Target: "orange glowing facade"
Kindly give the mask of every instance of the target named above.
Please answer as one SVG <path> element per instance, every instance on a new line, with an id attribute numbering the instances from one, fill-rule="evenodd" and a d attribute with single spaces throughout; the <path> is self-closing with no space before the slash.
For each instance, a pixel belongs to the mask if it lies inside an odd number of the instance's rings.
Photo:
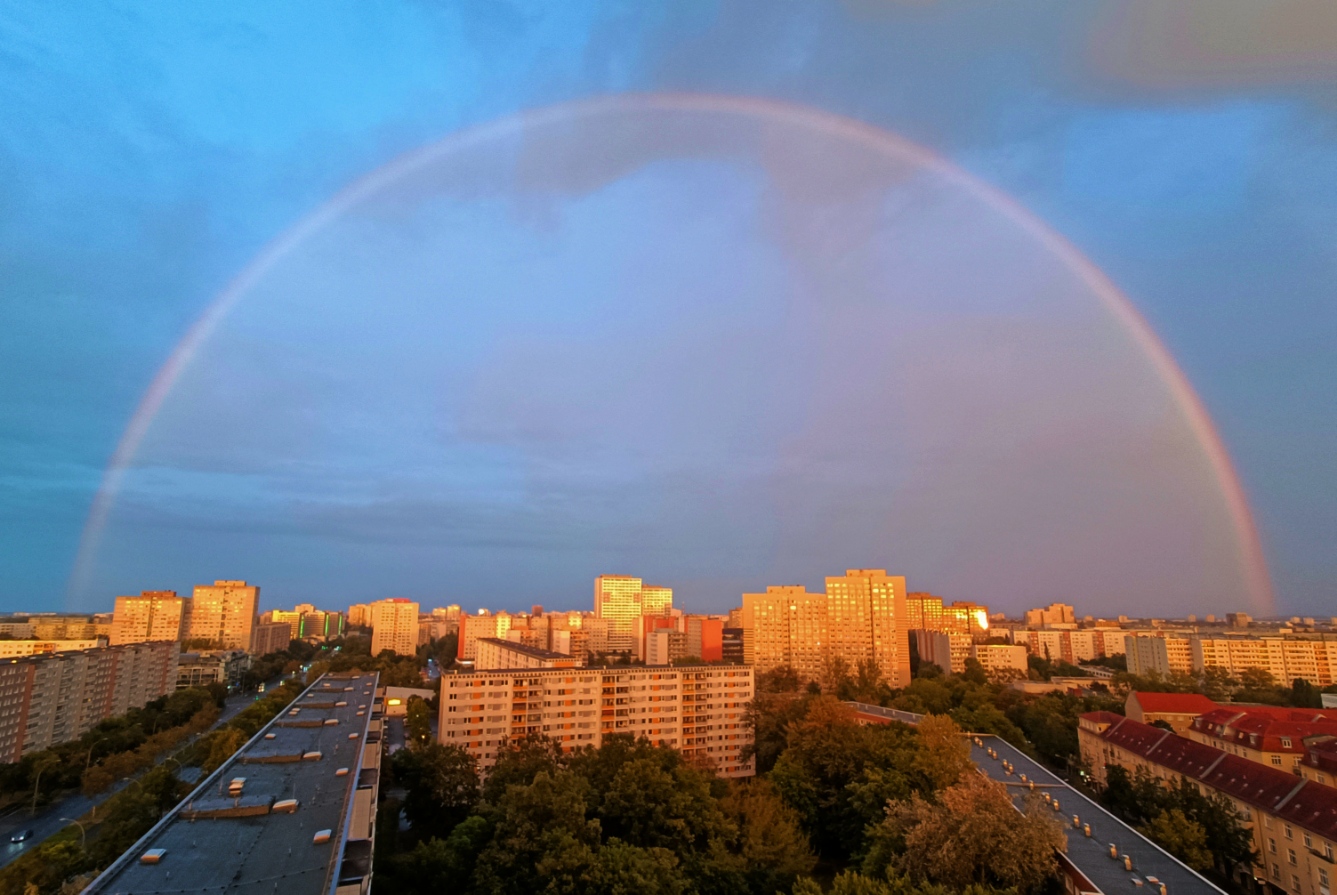
<path id="1" fill-rule="evenodd" d="M 904 576 L 888 576 L 884 569 L 852 569 L 843 576 L 826 578 L 828 651 L 831 656 L 841 658 L 853 668 L 870 661 L 875 663 L 882 677 L 893 687 L 903 687 L 910 683 L 908 630 Z"/>
<path id="2" fill-rule="evenodd" d="M 564 751 L 600 746 L 608 735 L 623 734 L 671 747 L 729 777 L 746 777 L 755 774 L 755 758 L 748 755 L 753 736 L 745 715 L 754 695 L 753 669 L 743 666 L 657 667 L 605 668 L 521 668 L 442 674 L 440 695 L 439 740 L 446 745 L 458 745 L 474 756 L 485 773 L 506 745 L 536 734 L 551 738 Z"/>
<path id="3" fill-rule="evenodd" d="M 629 576 L 604 575 L 596 578 L 594 585 L 594 617 L 608 621 L 608 649 L 617 651 L 634 650 L 641 633 L 640 618 L 647 616 L 668 616 L 672 610 L 672 588 L 645 585 L 642 579 Z"/>
<path id="4" fill-rule="evenodd" d="M 218 580 L 213 584 L 194 587 L 190 610 L 189 635 L 190 639 L 207 639 L 216 644 L 216 648 L 248 650 L 251 646 L 252 632 L 258 618 L 257 612 L 259 587 L 250 585 L 244 581 Z"/>
<path id="5" fill-rule="evenodd" d="M 111 645 L 158 641 L 178 641 L 188 634 L 191 615 L 191 599 L 179 597 L 175 591 L 146 591 L 137 596 L 120 596 L 115 599 L 112 628 L 109 641 Z"/>
<path id="6" fill-rule="evenodd" d="M 744 594 L 742 612 L 744 662 L 755 667 L 759 673 L 782 666 L 792 667 L 802 677 L 815 680 L 821 676 L 826 653 L 827 637 L 827 594 L 809 593 L 804 586 L 769 586 L 764 593 Z"/>

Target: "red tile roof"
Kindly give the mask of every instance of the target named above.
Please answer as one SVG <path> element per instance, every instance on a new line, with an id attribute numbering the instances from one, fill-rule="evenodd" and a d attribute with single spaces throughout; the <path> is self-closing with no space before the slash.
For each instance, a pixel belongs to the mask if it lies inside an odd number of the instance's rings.
<path id="1" fill-rule="evenodd" d="M 1185 714 L 1200 715 L 1221 708 L 1217 703 L 1200 694 L 1190 693 L 1168 693 L 1141 691 L 1135 691 L 1129 696 L 1136 699 L 1144 713 L 1171 714 Z"/>
<path id="2" fill-rule="evenodd" d="M 1104 740 L 1240 801 L 1276 815 L 1282 819 L 1329 839 L 1337 839 L 1337 790 L 1294 775 L 1130 719 L 1124 719 L 1099 735 Z M 1089 713 L 1082 718 L 1094 718 L 1105 713 Z M 1337 755 L 1337 740 L 1332 749 Z"/>
<path id="3" fill-rule="evenodd" d="M 1337 720 L 1331 720 L 1315 710 L 1286 710 L 1259 712 L 1255 706 L 1234 708 L 1224 708 L 1199 716 L 1191 725 L 1193 730 L 1230 742 L 1265 752 L 1303 754 L 1306 748 L 1305 740 L 1313 737 L 1326 738 L 1337 737 Z"/>

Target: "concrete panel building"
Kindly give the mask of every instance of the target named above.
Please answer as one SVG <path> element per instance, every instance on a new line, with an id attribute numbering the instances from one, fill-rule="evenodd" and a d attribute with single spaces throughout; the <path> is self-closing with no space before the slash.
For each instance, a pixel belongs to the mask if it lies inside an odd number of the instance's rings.
<path id="1" fill-rule="evenodd" d="M 191 613 L 191 599 L 178 596 L 175 591 L 144 591 L 138 596 L 121 596 L 115 598 L 110 641 L 110 645 L 152 641 L 181 641 L 189 632 Z"/>
<path id="2" fill-rule="evenodd" d="M 459 745 L 475 757 L 484 772 L 496 762 L 498 751 L 530 734 L 541 734 L 555 740 L 564 751 L 601 744 L 607 736 L 621 733 L 675 748 L 691 759 L 709 764 L 724 776 L 743 777 L 755 774 L 755 759 L 743 757 L 753 738 L 745 717 L 755 689 L 751 667 L 722 665 L 683 667 L 625 667 L 480 671 L 442 675 L 438 734 L 442 743 Z"/>
<path id="3" fill-rule="evenodd" d="M 213 585 L 201 585 L 194 588 L 188 628 L 188 639 L 208 639 L 216 649 L 250 649 L 253 629 L 257 622 L 259 587 L 237 580 L 216 580 Z"/>
<path id="4" fill-rule="evenodd" d="M 376 674 L 325 674 L 183 800 L 86 888 L 84 893 L 225 892 L 281 892 L 285 895 L 366 895 L 370 890 L 381 755 L 382 701 Z M 142 860 L 153 849 L 156 860 Z"/>
<path id="5" fill-rule="evenodd" d="M 23 755 L 80 737 L 103 719 L 124 713 L 175 691 L 179 645 L 174 641 L 154 641 L 70 652 L 53 653 L 14 659 L 0 665 L 0 762 L 18 761 Z"/>
<path id="6" fill-rule="evenodd" d="M 372 634 L 371 654 L 375 656 L 388 649 L 398 655 L 411 656 L 416 654 L 418 639 L 419 603 L 404 598 L 391 598 L 370 603 Z"/>

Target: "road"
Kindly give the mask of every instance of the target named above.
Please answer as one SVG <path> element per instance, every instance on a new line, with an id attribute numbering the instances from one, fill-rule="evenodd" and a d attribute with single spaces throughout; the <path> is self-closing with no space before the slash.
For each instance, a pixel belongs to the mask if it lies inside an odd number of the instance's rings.
<path id="1" fill-rule="evenodd" d="M 30 815 L 28 807 L 20 805 L 12 806 L 0 816 L 0 867 L 7 865 L 68 825 L 66 818 L 79 818 L 128 785 L 129 780 L 121 780 L 105 792 L 89 798 L 76 791 L 38 809 L 37 815 Z M 227 698 L 224 708 L 214 728 L 226 723 L 255 701 L 255 694 L 238 694 Z M 32 829 L 35 834 L 22 843 L 12 843 L 8 840 L 15 831 Z M 267 685 L 267 689 L 277 683 L 277 679 Z"/>

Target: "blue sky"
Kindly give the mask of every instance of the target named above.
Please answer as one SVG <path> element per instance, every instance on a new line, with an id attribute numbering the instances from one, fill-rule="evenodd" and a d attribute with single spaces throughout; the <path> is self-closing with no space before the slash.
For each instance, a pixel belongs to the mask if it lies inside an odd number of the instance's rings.
<path id="1" fill-rule="evenodd" d="M 685 91 L 778 98 L 857 118 L 921 143 L 1011 194 L 1085 251 L 1136 303 L 1176 356 L 1217 422 L 1253 502 L 1282 612 L 1330 614 L 1337 603 L 1337 368 L 1331 346 L 1337 331 L 1337 63 L 1320 39 L 1331 22 L 1313 3 L 1291 0 L 1277 13 L 1311 23 L 1294 47 L 1250 20 L 1247 3 L 1072 4 L 908 3 L 851 0 L 841 3 L 424 3 L 189 6 L 8 4 L 0 14 L 0 558 L 0 609 L 101 608 L 120 592 L 247 576 L 265 586 L 266 605 L 390 595 L 523 606 L 535 592 L 554 605 L 584 605 L 590 577 L 605 571 L 644 573 L 676 583 L 689 606 L 719 610 L 773 574 L 813 584 L 842 565 L 896 565 L 916 585 L 1017 610 L 1033 599 L 1065 597 L 1092 612 L 1114 586 L 1103 558 L 1055 560 L 1031 582 L 1023 562 L 991 593 L 986 569 L 957 575 L 963 557 L 1043 548 L 973 532 L 958 556 L 897 548 L 857 558 L 814 530 L 800 563 L 777 563 L 766 537 L 729 541 L 724 532 L 758 526 L 753 493 L 732 478 L 712 513 L 734 523 L 707 537 L 675 478 L 646 486 L 647 506 L 553 540 L 545 526 L 576 517 L 594 493 L 565 476 L 549 497 L 559 514 L 515 482 L 547 481 L 515 460 L 516 444 L 494 433 L 485 445 L 452 443 L 451 473 L 494 502 L 518 501 L 548 535 L 493 555 L 426 523 L 443 512 L 400 506 L 392 523 L 373 513 L 338 531 L 308 500 L 324 480 L 284 474 L 292 488 L 189 485 L 154 459 L 160 479 L 115 520 L 101 574 L 85 592 L 68 593 L 71 564 L 99 476 L 147 384 L 194 319 L 260 249 L 356 177 L 461 128 L 552 103 L 631 91 Z M 736 176 L 671 168 L 629 181 L 546 210 L 593 247 L 571 253 L 567 274 L 605 242 L 632 257 L 654 233 L 629 229 L 637 183 L 666 218 L 667 249 L 699 259 L 681 274 L 714 270 L 688 228 L 693 201 L 720 209 L 697 224 L 726 226 L 731 184 L 746 208 L 760 201 Z M 776 262 L 741 223 L 715 243 L 758 256 L 732 291 L 715 333 L 768 325 L 746 295 L 784 293 Z M 1225 611 L 1235 594 L 1205 567 L 1194 578 L 1164 581 L 1185 611 Z M 554 327 L 591 319 L 615 287 L 605 282 L 552 297 Z M 413 441 L 363 450 L 348 476 L 364 483 L 423 446 Z M 807 380 L 754 380 L 758 357 L 724 377 L 761 403 Z M 509 400 L 516 385 L 483 365 L 458 372 L 491 401 Z M 302 338 L 264 315 L 238 320 L 231 339 Z M 186 463 L 192 476 L 229 475 L 239 460 L 217 445 Z M 443 532 L 425 549 L 386 549 L 376 527 Z M 490 514 L 470 525 L 471 538 L 498 544 L 519 522 Z M 314 407 L 310 368 L 292 378 L 286 411 Z M 666 436 L 670 456 L 742 447 Z M 700 386 L 683 370 L 655 384 L 687 402 Z M 462 330 L 455 352 L 488 358 L 497 347 Z M 1127 605 L 1156 606 L 1156 564 Z M 635 534 L 679 544 L 669 556 L 637 552 Z M 176 449 L 200 430 L 183 423 L 157 440 Z M 617 323 L 623 335 L 656 325 L 650 310 Z M 484 573 L 491 563 L 520 570 L 500 590 Z M 785 422 L 781 402 L 757 413 L 758 430 Z M 1148 38 L 1164 34 L 1209 34 L 1203 47 Z M 359 294 L 349 291 L 334 317 L 351 327 Z M 408 405 L 453 393 L 444 388 L 404 391 Z M 621 456 L 616 473 L 633 483 L 648 470 Z M 494 240 L 518 248 L 529 231 L 500 227 Z M 285 534 L 265 538 L 261 519 L 286 519 Z M 344 348 L 358 350 L 358 330 L 344 327 Z M 223 529 L 247 526 L 255 531 L 234 543 Z M 520 320 L 501 313 L 491 323 L 506 331 Z M 497 274 L 500 263 L 477 266 L 480 281 Z M 484 404 L 490 422 L 508 404 Z M 767 510 L 787 525 L 783 502 Z M 479 239 L 464 257 L 496 245 Z M 209 527 L 230 506 L 227 527 Z"/>

